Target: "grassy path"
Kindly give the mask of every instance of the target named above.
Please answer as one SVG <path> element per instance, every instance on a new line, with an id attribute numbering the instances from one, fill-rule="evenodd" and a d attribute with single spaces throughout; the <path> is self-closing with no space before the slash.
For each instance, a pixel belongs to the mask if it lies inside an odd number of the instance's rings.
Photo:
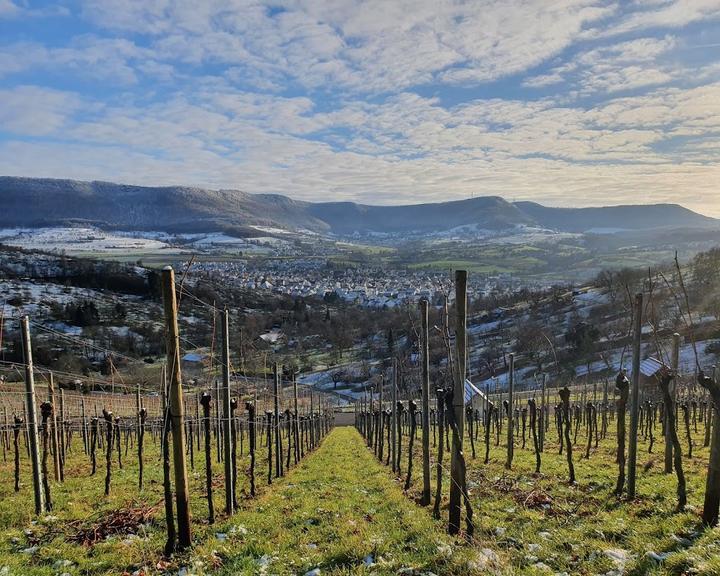
<path id="1" fill-rule="evenodd" d="M 478 553 L 466 547 L 455 547 L 444 534 L 441 525 L 432 520 L 429 510 L 420 508 L 406 497 L 399 486 L 366 448 L 360 435 L 353 428 L 338 428 L 329 435 L 319 449 L 257 500 L 248 502 L 234 518 L 218 528 L 216 538 L 196 549 L 193 555 L 198 567 L 210 568 L 214 563 L 222 574 L 398 574 L 478 574 Z"/>

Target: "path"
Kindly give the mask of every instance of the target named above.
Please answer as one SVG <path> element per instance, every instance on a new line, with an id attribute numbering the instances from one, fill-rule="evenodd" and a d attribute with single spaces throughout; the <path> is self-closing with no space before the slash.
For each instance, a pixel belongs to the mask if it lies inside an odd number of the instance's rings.
<path id="1" fill-rule="evenodd" d="M 321 447 L 259 499 L 248 503 L 222 530 L 219 538 L 198 550 L 206 564 L 219 557 L 223 562 L 222 574 L 398 574 L 477 574 L 476 554 L 467 547 L 455 547 L 442 531 L 442 525 L 433 521 L 429 510 L 421 508 L 407 498 L 385 468 L 374 459 L 356 430 L 348 427 L 335 429 L 325 440 Z"/>

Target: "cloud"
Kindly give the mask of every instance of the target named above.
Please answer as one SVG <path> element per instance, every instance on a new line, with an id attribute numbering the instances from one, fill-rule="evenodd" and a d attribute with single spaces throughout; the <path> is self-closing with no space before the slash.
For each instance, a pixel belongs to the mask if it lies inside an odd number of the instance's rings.
<path id="1" fill-rule="evenodd" d="M 195 63 L 210 62 L 249 66 L 266 72 L 271 82 L 282 74 L 304 86 L 314 88 L 332 82 L 357 91 L 388 91 L 438 80 L 449 83 L 470 83 L 485 82 L 526 70 L 552 56 L 571 44 L 585 26 L 612 14 L 613 8 L 595 5 L 590 0 L 570 0 L 557 4 L 536 0 L 527 2 L 502 0 L 484 2 L 480 9 L 475 3 L 461 4 L 431 0 L 371 1 L 360 3 L 348 0 L 280 3 L 281 9 L 273 10 L 258 2 L 207 2 L 198 7 L 185 2 L 92 0 L 84 4 L 83 13 L 86 18 L 103 27 L 132 34 L 147 34 L 154 38 L 153 47 L 164 57 Z"/>
<path id="2" fill-rule="evenodd" d="M 0 18 L 10 18 L 18 16 L 22 10 L 11 0 L 0 0 Z"/>
<path id="3" fill-rule="evenodd" d="M 662 1 L 635 2 L 628 5 L 632 8 L 617 21 L 613 26 L 602 29 L 596 28 L 588 30 L 587 37 L 606 37 L 657 28 L 672 29 L 680 28 L 701 20 L 710 20 L 720 18 L 720 6 L 716 0 L 660 0 Z"/>
<path id="4" fill-rule="evenodd" d="M 67 121 L 80 106 L 80 98 L 75 94 L 53 90 L 35 86 L 19 86 L 8 90 L 0 90 L 0 100 L 3 104 L 0 108 L 0 133 L 4 132 L 24 136 L 39 136 L 58 133 L 65 125 Z"/>
<path id="5" fill-rule="evenodd" d="M 0 52 L 0 77 L 27 71 L 41 69 L 49 74 L 58 73 L 71 73 L 81 78 L 89 78 L 97 80 L 110 81 L 116 84 L 135 84 L 138 79 L 138 72 L 142 70 L 154 71 L 147 66 L 152 62 L 149 51 L 139 47 L 129 40 L 118 38 L 103 38 L 93 35 L 75 37 L 68 46 L 49 48 L 38 42 L 19 42 L 5 46 Z"/>
<path id="6" fill-rule="evenodd" d="M 367 0 L 280 0 L 271 4 L 259 1 L 85 0 L 70 18 L 83 19 L 65 33 L 65 15 L 49 16 L 44 35 L 22 25 L 0 45 L 0 102 L 0 173 L 112 180 L 141 184 L 182 184 L 284 193 L 302 199 L 343 199 L 385 203 L 427 201 L 485 194 L 571 205 L 623 202 L 629 194 L 639 201 L 683 201 L 706 197 L 703 210 L 720 214 L 720 201 L 708 201 L 719 178 L 716 137 L 720 130 L 720 62 L 709 50 L 688 51 L 688 44 L 713 37 L 713 4 L 649 0 L 621 3 L 585 0 L 492 0 L 464 3 L 447 0 Z M 696 38 L 681 27 L 700 22 L 704 27 Z"/>

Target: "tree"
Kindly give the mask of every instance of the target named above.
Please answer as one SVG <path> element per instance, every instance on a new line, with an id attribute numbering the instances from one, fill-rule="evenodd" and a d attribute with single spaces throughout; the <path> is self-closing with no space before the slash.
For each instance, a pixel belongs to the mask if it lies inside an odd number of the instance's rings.
<path id="1" fill-rule="evenodd" d="M 595 343 L 599 337 L 599 331 L 596 327 L 585 321 L 578 321 L 566 332 L 565 337 L 567 343 L 570 344 L 574 351 L 579 356 L 583 356 L 591 353 Z"/>
<path id="2" fill-rule="evenodd" d="M 395 352 L 395 340 L 393 330 L 391 326 L 387 331 L 386 340 L 387 352 L 387 356 L 392 357 Z"/>

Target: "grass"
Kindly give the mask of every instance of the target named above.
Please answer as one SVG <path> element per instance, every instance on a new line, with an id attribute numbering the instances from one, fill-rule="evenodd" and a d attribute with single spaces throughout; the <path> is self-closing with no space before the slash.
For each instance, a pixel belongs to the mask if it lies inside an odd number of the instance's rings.
<path id="1" fill-rule="evenodd" d="M 334 430 L 321 446 L 285 477 L 266 487 L 266 461 L 260 448 L 257 468 L 258 498 L 252 499 L 246 496 L 247 480 L 241 476 L 248 460 L 246 455 L 238 465 L 242 494 L 239 511 L 231 518 L 223 517 L 222 465 L 214 460 L 216 524 L 210 527 L 205 520 L 204 469 L 196 457 L 196 469 L 190 476 L 195 547 L 184 553 L 165 560 L 162 555 L 165 538 L 160 464 L 156 445 L 148 438 L 146 445 L 146 489 L 140 494 L 137 489 L 137 469 L 131 448 L 121 471 L 114 461 L 112 490 L 109 498 L 103 495 L 104 456 L 98 452 L 98 475 L 89 478 L 89 465 L 77 438 L 74 442 L 75 453 L 69 458 L 64 485 L 53 484 L 54 511 L 36 520 L 33 516 L 29 465 L 24 451 L 22 455 L 22 491 L 13 493 L 11 460 L 0 464 L 0 574 L 10 575 L 174 573 L 186 567 L 188 573 L 255 574 L 267 571 L 274 574 L 302 574 L 320 566 L 323 574 L 395 574 L 399 569 L 411 567 L 446 574 L 470 574 L 478 553 L 469 548 L 453 546 L 427 512 L 408 500 L 384 468 L 374 460 L 355 429 L 347 428 Z M 136 507 L 142 503 L 153 505 L 152 519 L 138 530 L 134 528 L 88 547 L 70 542 L 78 527 L 87 527 L 115 509 Z"/>
<path id="2" fill-rule="evenodd" d="M 511 471 L 506 469 L 506 429 L 502 430 L 500 446 L 491 441 L 489 465 L 483 464 L 485 447 L 482 429 L 476 444 L 476 458 L 472 458 L 470 442 L 465 440 L 470 495 L 476 515 L 476 536 L 480 542 L 503 553 L 516 574 L 566 573 L 571 574 L 605 574 L 617 568 L 605 551 L 618 548 L 628 555 L 626 573 L 634 575 L 720 574 L 720 529 L 704 529 L 700 523 L 709 448 L 702 448 L 703 425 L 694 436 L 693 459 L 684 458 L 689 505 L 685 513 L 676 513 L 676 476 L 664 474 L 663 439 L 656 428 L 654 454 L 648 453 L 648 442 L 641 439 L 638 450 L 637 498 L 632 502 L 613 496 L 617 474 L 615 436 L 615 422 L 610 421 L 608 437 L 585 459 L 586 437 L 581 430 L 573 452 L 577 484 L 569 485 L 565 455 L 559 455 L 557 436 L 551 423 L 540 475 L 534 475 L 535 459 L 529 435 L 523 450 L 518 437 Z M 409 496 L 416 497 L 422 488 L 417 471 Z M 660 554 L 669 553 L 664 562 L 653 559 L 651 553 Z M 420 455 L 418 447 L 415 452 L 415 471 L 420 469 Z M 687 450 L 683 427 L 679 431 L 683 450 Z M 548 567 L 547 571 L 536 566 L 538 562 Z M 449 459 L 446 451 L 446 465 L 449 469 Z M 445 473 L 445 487 L 450 482 Z"/>
<path id="3" fill-rule="evenodd" d="M 221 515 L 212 527 L 205 521 L 204 470 L 196 453 L 196 470 L 190 475 L 195 547 L 168 560 L 162 557 L 164 538 L 160 468 L 156 443 L 147 440 L 146 489 L 139 494 L 132 447 L 121 472 L 114 465 L 112 494 L 103 496 L 103 473 L 89 478 L 89 465 L 76 438 L 64 485 L 53 484 L 54 512 L 37 520 L 33 519 L 29 467 L 23 451 L 23 486 L 19 495 L 12 492 L 12 461 L 0 462 L 0 574 L 67 574 L 174 573 L 186 567 L 190 574 L 303 574 L 317 568 L 321 574 L 473 574 L 495 572 L 511 574 L 608 574 L 617 568 L 608 551 L 627 557 L 626 575 L 720 575 L 720 529 L 703 529 L 700 520 L 709 448 L 703 448 L 703 424 L 694 435 L 693 459 L 684 458 L 689 505 L 684 513 L 676 513 L 676 477 L 663 473 L 663 440 L 657 426 L 654 453 L 649 454 L 647 439 L 639 441 L 637 497 L 632 503 L 612 495 L 616 477 L 614 420 L 609 422 L 609 435 L 584 459 L 585 435 L 581 428 L 574 451 L 577 484 L 568 484 L 565 456 L 559 455 L 556 434 L 551 424 L 539 475 L 534 475 L 534 458 L 529 437 L 523 450 L 518 436 L 512 470 L 505 470 L 505 429 L 499 447 L 492 440 L 489 465 L 483 465 L 484 444 L 481 430 L 473 459 L 469 439 L 465 439 L 470 495 L 475 512 L 476 534 L 472 544 L 446 537 L 449 455 L 445 455 L 442 521 L 433 521 L 429 510 L 416 505 L 421 489 L 420 442 L 415 442 L 413 482 L 407 495 L 401 489 L 407 465 L 407 434 L 404 438 L 402 473 L 396 477 L 377 461 L 355 429 L 338 428 L 329 435 L 320 447 L 285 477 L 266 487 L 264 450 L 260 450 L 257 471 L 259 497 L 250 500 L 243 492 L 238 513 L 230 519 Z M 142 527 L 87 547 L 69 542 L 77 527 L 71 523 L 89 524 L 112 510 L 137 506 L 143 502 L 155 507 L 150 521 Z M 222 466 L 214 461 L 216 510 L 223 510 Z M 247 454 L 239 462 L 240 488 L 246 491 Z M 680 432 L 683 450 L 687 449 L 682 426 Z M 37 544 L 34 554 L 21 552 Z M 487 562 L 496 556 L 499 568 Z"/>

